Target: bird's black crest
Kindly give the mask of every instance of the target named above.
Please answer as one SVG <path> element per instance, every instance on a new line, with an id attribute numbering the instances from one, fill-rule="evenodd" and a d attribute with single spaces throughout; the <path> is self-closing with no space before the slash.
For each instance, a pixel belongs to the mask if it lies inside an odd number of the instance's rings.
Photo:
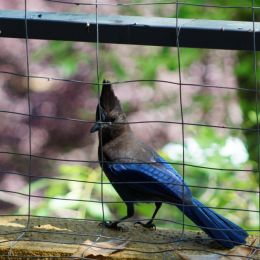
<path id="1" fill-rule="evenodd" d="M 116 109 L 120 111 L 122 111 L 121 107 L 120 102 L 116 96 L 115 95 L 111 84 L 110 81 L 104 80 L 100 99 L 100 104 L 104 110 L 108 113 L 113 110 Z"/>

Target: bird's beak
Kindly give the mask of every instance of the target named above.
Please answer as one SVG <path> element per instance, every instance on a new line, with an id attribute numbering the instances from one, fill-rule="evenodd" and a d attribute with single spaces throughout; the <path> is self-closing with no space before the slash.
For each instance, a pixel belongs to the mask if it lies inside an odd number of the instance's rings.
<path id="1" fill-rule="evenodd" d="M 96 121 L 92 127 L 91 126 L 90 133 L 93 133 L 97 131 L 101 128 L 101 125 L 99 121 L 97 121 L 97 123 Z"/>

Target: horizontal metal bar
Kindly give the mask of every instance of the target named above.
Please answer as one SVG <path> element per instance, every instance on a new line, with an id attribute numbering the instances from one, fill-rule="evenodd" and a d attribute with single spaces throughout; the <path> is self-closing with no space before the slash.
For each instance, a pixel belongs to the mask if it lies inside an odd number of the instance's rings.
<path id="1" fill-rule="evenodd" d="M 100 15 L 97 17 L 99 29 L 99 42 L 104 43 L 127 44 L 142 45 L 165 46 L 176 46 L 176 18 L 170 18 L 148 17 L 126 16 L 106 16 Z M 226 21 L 220 20 L 179 19 L 178 24 L 180 29 L 179 38 L 179 44 L 182 47 L 201 48 L 240 50 L 253 50 L 253 22 Z M 95 14 L 56 13 L 44 12 L 31 12 L 27 11 L 28 38 L 33 39 L 59 40 L 70 41 L 96 42 L 97 38 L 97 27 Z M 14 38 L 25 38 L 25 12 L 16 10 L 0 10 L 0 36 Z M 255 22 L 255 28 L 256 50 L 260 52 L 260 22 Z"/>

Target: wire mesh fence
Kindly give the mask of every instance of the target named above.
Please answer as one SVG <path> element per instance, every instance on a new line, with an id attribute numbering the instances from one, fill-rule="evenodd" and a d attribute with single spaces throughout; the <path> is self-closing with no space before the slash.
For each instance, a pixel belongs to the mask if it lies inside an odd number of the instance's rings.
<path id="1" fill-rule="evenodd" d="M 173 94 L 175 97 L 174 104 L 172 109 L 177 111 L 178 116 L 174 117 L 168 117 L 170 120 L 160 116 L 154 109 L 153 112 L 157 115 L 154 117 L 150 117 L 145 114 L 141 114 L 138 121 L 130 117 L 127 124 L 141 132 L 145 130 L 149 134 L 150 128 L 155 125 L 162 125 L 161 129 L 167 126 L 173 126 L 177 134 L 173 137 L 179 140 L 179 147 L 168 146 L 161 152 L 168 157 L 168 162 L 177 169 L 181 173 L 183 180 L 181 187 L 183 197 L 185 187 L 184 182 L 188 184 L 190 188 L 206 202 L 208 208 L 216 210 L 226 216 L 228 213 L 228 218 L 231 216 L 234 223 L 242 217 L 245 223 L 241 223 L 246 231 L 250 234 L 254 234 L 259 235 L 259 184 L 253 187 L 245 185 L 249 179 L 243 176 L 252 175 L 255 181 L 259 180 L 260 164 L 260 153 L 259 106 L 259 86 L 258 66 L 259 62 L 257 48 L 256 34 L 255 25 L 257 21 L 256 19 L 259 15 L 259 1 L 249 0 L 251 1 L 226 1 L 230 3 L 219 4 L 214 1 L 208 4 L 192 1 L 157 1 L 153 2 L 149 1 L 109 1 L 105 2 L 96 0 L 92 2 L 84 1 L 65 1 L 51 0 L 39 1 L 41 4 L 47 2 L 49 10 L 56 11 L 54 9 L 61 10 L 73 8 L 82 12 L 91 12 L 95 14 L 96 30 L 96 42 L 91 48 L 82 50 L 87 51 L 94 51 L 91 57 L 95 64 L 88 63 L 89 70 L 94 71 L 96 75 L 91 78 L 94 80 L 87 80 L 81 77 L 78 79 L 72 79 L 69 72 L 68 77 L 52 75 L 47 75 L 33 74 L 32 68 L 38 57 L 47 55 L 46 52 L 40 53 L 35 58 L 30 49 L 30 42 L 28 28 L 28 13 L 34 5 L 29 0 L 25 0 L 22 6 L 20 2 L 19 9 L 24 11 L 24 19 L 25 37 L 23 45 L 24 72 L 21 70 L 9 70 L 7 66 L 1 66 L 0 74 L 6 77 L 16 78 L 23 88 L 24 93 L 23 95 L 27 108 L 20 110 L 20 106 L 15 107 L 15 111 L 4 107 L 0 111 L 3 116 L 3 120 L 7 120 L 16 122 L 12 125 L 6 128 L 3 132 L 10 131 L 12 127 L 15 129 L 22 128 L 23 141 L 27 147 L 21 150 L 15 146 L 15 140 L 7 141 L 2 140 L 5 145 L 1 145 L 0 155 L 2 155 L 2 163 L 1 176 L 9 176 L 6 180 L 12 181 L 14 176 L 20 176 L 25 180 L 22 184 L 25 188 L 19 189 L 14 185 L 1 185 L 0 189 L 2 205 L 1 208 L 1 216 L 12 217 L 24 217 L 23 220 L 11 220 L 19 225 L 16 228 L 9 226 L 9 230 L 4 230 L 0 235 L 5 235 L 13 237 L 5 240 L 1 240 L 2 244 L 8 242 L 9 247 L 8 254 L 3 256 L 11 259 L 17 257 L 17 255 L 13 255 L 13 251 L 17 245 L 23 241 L 28 241 L 59 244 L 57 240 L 38 239 L 36 235 L 46 233 L 55 235 L 72 236 L 80 238 L 77 244 L 89 248 L 91 245 L 82 243 L 82 238 L 86 236 L 91 238 L 92 243 L 91 247 L 99 247 L 98 243 L 104 239 L 115 239 L 123 242 L 136 243 L 141 245 L 141 249 L 123 248 L 127 251 L 138 251 L 139 253 L 154 254 L 159 258 L 165 257 L 164 253 L 168 253 L 171 257 L 171 252 L 177 249 L 171 245 L 180 245 L 186 242 L 190 239 L 185 236 L 189 229 L 197 228 L 195 224 L 186 219 L 185 215 L 172 213 L 173 209 L 166 211 L 167 218 L 163 215 L 154 219 L 164 227 L 177 227 L 179 231 L 177 238 L 172 237 L 172 240 L 152 241 L 148 241 L 140 239 L 130 239 L 126 236 L 121 237 L 121 233 L 113 236 L 107 234 L 105 226 L 98 227 L 95 233 L 75 229 L 68 234 L 62 228 L 55 230 L 41 230 L 40 226 L 47 223 L 53 223 L 58 226 L 58 220 L 64 220 L 75 219 L 81 223 L 84 220 L 92 222 L 98 226 L 99 221 L 103 222 L 114 215 L 108 213 L 110 206 L 128 203 L 135 203 L 136 201 L 124 201 L 116 199 L 111 188 L 111 182 L 108 181 L 103 170 L 98 168 L 99 164 L 103 165 L 108 162 L 103 156 L 103 152 L 101 152 L 101 157 L 99 161 L 96 156 L 90 156 L 86 159 L 81 153 L 67 153 L 65 156 L 55 152 L 55 141 L 61 138 L 61 143 L 66 143 L 66 138 L 71 138 L 73 147 L 73 135 L 67 135 L 64 140 L 59 136 L 59 132 L 65 131 L 66 126 L 69 131 L 82 135 L 84 133 L 88 134 L 91 125 L 95 123 L 95 119 L 89 120 L 88 115 L 84 115 L 80 118 L 66 112 L 71 110 L 73 106 L 73 101 L 69 102 L 73 97 L 73 91 L 87 91 L 94 88 L 96 95 L 95 99 L 88 98 L 93 105 L 86 108 L 94 110 L 90 112 L 93 119 L 96 105 L 101 106 L 100 99 L 102 89 L 101 82 L 107 69 L 112 76 L 112 79 L 117 77 L 111 73 L 110 68 L 102 63 L 108 62 L 114 64 L 113 57 L 107 58 L 110 52 L 117 50 L 117 47 L 108 45 L 103 47 L 100 42 L 99 22 L 99 18 L 102 12 L 113 12 L 114 8 L 120 8 L 120 12 L 139 13 L 134 8 L 139 8 L 138 10 L 146 10 L 149 16 L 148 8 L 159 8 L 156 13 L 169 15 L 167 8 L 171 13 L 176 19 L 176 48 L 173 57 L 175 60 L 174 66 L 170 64 L 169 66 L 173 66 L 175 73 L 169 76 L 162 69 L 162 74 L 166 74 L 165 78 L 153 78 L 145 77 L 141 79 L 127 78 L 122 77 L 124 80 L 113 80 L 112 84 L 115 86 L 115 92 L 119 92 L 123 95 L 124 90 L 120 92 L 125 86 L 129 88 L 133 85 L 138 87 L 143 84 L 150 84 L 153 86 L 159 83 L 162 87 L 158 90 L 163 92 L 163 88 L 171 88 L 175 90 Z M 240 84 L 232 82 L 228 85 L 214 81 L 214 84 L 205 82 L 194 83 L 185 81 L 186 60 L 182 58 L 186 50 L 180 47 L 180 42 L 182 29 L 179 24 L 179 20 L 184 12 L 188 12 L 186 8 L 199 8 L 211 12 L 216 9 L 220 9 L 224 11 L 245 10 L 250 13 L 252 25 L 252 50 L 245 56 L 239 55 L 238 62 L 245 57 L 251 59 L 251 81 L 244 84 Z M 201 149 L 197 145 L 191 153 L 188 148 L 191 139 L 187 137 L 188 133 L 193 132 L 195 139 L 198 132 L 197 128 L 218 130 L 222 135 L 226 136 L 234 134 L 239 136 L 246 135 L 254 138 L 253 147 L 249 145 L 248 149 L 255 149 L 256 158 L 254 164 L 249 162 L 248 158 L 244 160 L 244 164 L 228 164 L 225 160 L 221 163 L 217 162 L 213 163 L 211 159 L 209 166 L 207 159 L 198 156 Z M 214 116 L 218 117 L 215 109 L 219 109 L 221 113 L 225 113 L 225 99 L 220 105 L 216 106 L 210 119 L 204 121 L 196 120 L 196 113 L 198 113 L 194 107 L 190 108 L 191 115 L 187 120 L 186 115 L 191 103 L 187 97 L 196 88 L 200 90 L 196 97 L 205 95 L 207 100 L 209 98 L 207 90 L 212 91 L 212 98 L 216 99 L 219 94 L 221 98 L 225 97 L 221 93 L 225 91 L 235 93 L 248 95 L 252 107 L 251 118 L 254 117 L 254 124 L 241 124 L 241 120 L 236 121 L 239 123 L 233 124 L 233 120 L 214 120 Z M 36 84 L 43 84 L 51 82 L 57 82 L 60 84 L 69 84 L 68 91 L 60 87 L 55 90 L 66 95 L 68 97 L 61 102 L 68 102 L 68 106 L 63 107 L 66 111 L 59 111 L 55 114 L 49 106 L 51 103 L 47 100 L 52 98 L 51 95 L 45 97 L 38 103 L 40 110 L 35 104 L 35 88 L 33 80 L 38 80 Z M 38 138 L 47 135 L 53 134 L 53 139 L 54 144 L 51 148 L 48 153 L 37 153 L 37 145 L 40 143 Z M 235 180 L 230 182 L 235 186 L 230 186 L 226 183 L 220 183 L 217 181 L 209 181 L 215 179 L 217 175 L 225 175 L 228 183 L 231 176 L 241 179 L 244 185 L 237 185 Z M 227 255 L 254 259 L 256 256 L 256 250 L 258 246 L 256 241 L 254 245 L 247 243 L 244 247 L 252 249 L 251 254 L 246 256 L 232 253 L 223 253 L 226 257 Z M 217 205 L 214 201 L 215 192 L 221 192 L 226 194 L 229 203 L 221 203 L 224 205 Z M 60 213 L 52 208 L 64 203 L 78 209 L 81 215 L 75 214 L 75 211 L 63 209 Z M 50 167 L 50 162 L 54 162 L 59 168 L 61 175 L 51 175 L 46 173 Z M 36 120 L 40 121 L 44 120 L 50 124 L 50 122 L 60 122 L 57 126 L 56 133 L 52 124 L 46 131 L 44 123 L 36 125 Z M 43 204 L 42 208 L 47 207 L 48 201 L 52 201 L 51 205 L 52 209 L 53 215 L 40 209 L 36 212 L 37 204 Z M 12 167 L 4 165 L 10 156 L 15 163 L 23 165 L 21 167 Z M 159 250 L 151 250 L 148 245 L 152 246 L 166 244 L 171 248 Z M 232 205 L 235 196 L 242 199 L 244 195 L 246 198 L 240 207 L 238 204 Z M 91 154 L 97 154 L 97 148 L 90 145 L 88 141 L 84 143 L 89 145 L 89 151 L 84 151 Z M 38 259 L 43 258 L 48 258 L 48 256 L 29 256 L 19 255 L 20 258 L 34 258 Z M 154 58 L 146 61 L 139 61 L 142 66 L 148 66 L 149 61 L 152 67 Z M 43 167 L 48 163 L 48 168 L 39 175 L 37 173 L 39 167 Z M 149 91 L 144 91 L 139 94 L 137 89 L 135 93 L 137 101 L 139 95 L 149 95 Z M 65 57 L 60 55 L 56 64 L 61 66 Z M 51 191 L 44 193 L 48 186 L 52 187 L 56 187 L 58 191 Z M 225 150 L 222 148 L 222 155 L 212 159 L 221 160 L 225 155 Z M 178 153 L 179 157 L 171 158 L 168 151 Z M 17 206 L 5 211 L 6 202 L 7 203 Z M 185 204 L 171 203 L 167 201 L 168 204 L 173 204 L 180 207 L 184 211 Z M 134 164 L 155 164 L 155 162 L 139 162 L 135 160 Z M 212 249 L 207 251 L 221 256 L 219 251 Z M 197 175 L 192 179 L 188 176 L 196 170 Z M 76 259 L 80 259 L 83 257 L 73 256 L 66 256 L 67 258 Z M 203 241 L 213 240 L 205 236 L 200 239 Z M 209 153 L 213 153 L 214 147 L 207 147 Z M 134 223 L 138 220 L 135 218 L 125 221 Z M 116 181 L 116 185 L 124 185 L 127 183 Z M 128 68 L 131 74 L 133 64 L 130 63 Z M 41 131 L 41 125 L 44 131 L 35 136 L 36 131 Z M 154 199 L 149 202 L 163 203 L 166 201 L 155 201 Z M 55 51 L 59 56 L 58 50 L 61 46 L 57 45 Z M 76 147 L 80 147 L 80 143 L 83 139 L 79 139 Z M 67 196 L 60 196 L 59 193 L 65 193 L 68 192 Z M 96 196 L 90 196 L 89 191 L 93 191 Z M 100 211 L 95 215 L 87 210 L 92 211 Z M 90 97 L 90 91 L 82 97 Z M 72 51 L 72 49 L 64 47 L 67 52 Z M 164 55 L 171 55 L 172 47 L 170 51 Z M 221 57 L 229 54 L 224 51 Z M 180 250 L 193 250 L 185 247 Z M 14 119 L 18 117 L 22 117 L 21 121 Z M 44 66 L 48 66 L 48 62 L 43 62 Z M 203 178 L 207 178 L 207 182 L 202 181 Z M 173 183 L 165 181 L 165 185 Z M 67 241 L 59 241 L 64 245 Z M 30 237 L 28 239 L 28 234 L 35 234 Z M 118 209 L 123 212 L 120 208 L 114 207 L 113 209 Z M 221 51 L 216 51 L 215 54 L 221 53 Z M 205 110 L 209 109 L 206 103 Z M 67 244 L 76 244 L 72 241 Z M 162 98 L 167 98 L 167 93 Z M 130 8 L 126 12 L 124 8 Z M 221 143 L 221 137 L 217 140 Z M 150 184 L 146 180 L 144 184 Z M 151 102 L 148 97 L 147 103 Z M 45 106 L 39 105 L 44 102 Z M 210 138 L 205 141 L 211 142 Z M 126 182 L 135 184 L 135 181 L 130 182 Z M 80 104 L 86 102 L 84 99 Z M 151 51 L 158 51 L 158 48 Z M 44 72 L 49 72 L 45 68 Z M 201 174 L 197 173 L 199 171 L 203 172 Z M 66 182 L 66 186 L 61 185 Z M 139 212 L 139 216 L 144 215 Z M 38 224 L 39 229 L 35 229 Z M 161 6 L 166 8 L 162 10 Z M 200 17 L 194 17 L 195 20 Z M 235 65 L 231 63 L 230 67 Z M 198 71 L 194 69 L 195 74 Z M 234 142 L 230 144 L 235 146 Z M 190 159 L 193 156 L 195 160 Z M 142 182 L 136 182 L 137 185 Z M 78 189 L 82 191 L 77 193 Z M 147 200 L 138 202 L 147 202 Z M 150 219 L 141 219 L 143 221 Z M 54 255 L 49 258 L 55 258 Z M 72 59 L 72 63 L 76 61 Z M 166 58 L 162 62 L 166 62 Z M 115 66 L 119 70 L 118 65 Z M 12 83 L 9 79 L 8 83 Z M 254 100 L 250 99 L 254 96 Z M 57 98 L 54 102 L 58 102 Z M 238 99 L 234 100 L 238 103 Z M 223 105 L 224 109 L 220 109 Z M 141 130 L 137 129 L 141 126 Z M 191 131 L 189 127 L 193 127 Z M 100 141 L 102 145 L 102 137 Z M 76 165 L 80 165 L 78 169 Z M 191 179 L 192 183 L 188 183 Z M 174 205 L 170 205 L 172 209 Z M 191 81 L 194 78 L 190 77 Z M 101 113 L 98 117 L 101 118 Z M 66 151 L 66 144 L 64 148 Z M 231 157 L 233 155 L 227 154 Z M 83 59 L 87 58 L 83 56 Z"/>

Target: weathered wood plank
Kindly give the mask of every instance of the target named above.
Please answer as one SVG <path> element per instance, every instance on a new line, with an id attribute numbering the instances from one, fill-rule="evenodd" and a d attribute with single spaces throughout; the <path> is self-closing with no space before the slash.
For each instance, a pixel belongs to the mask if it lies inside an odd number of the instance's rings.
<path id="1" fill-rule="evenodd" d="M 207 237 L 201 232 L 185 232 L 182 238 L 186 241 L 176 242 L 181 236 L 181 231 L 160 229 L 154 230 L 147 230 L 140 227 L 135 227 L 130 223 L 124 225 L 129 229 L 125 232 L 113 231 L 99 227 L 97 222 L 89 221 L 60 219 L 56 218 L 31 217 L 29 232 L 22 233 L 26 226 L 27 221 L 27 217 L 0 217 L 0 259 L 7 259 L 7 255 L 10 254 L 10 259 L 32 259 L 55 259 L 55 257 L 62 257 L 58 259 L 70 259 L 73 253 L 77 252 L 79 245 L 83 244 L 85 240 L 95 241 L 100 234 L 101 237 L 100 241 L 106 241 L 112 239 L 130 240 L 124 251 L 116 252 L 105 259 L 173 259 L 178 259 L 178 253 L 192 255 L 204 255 L 208 256 L 216 254 L 227 254 L 229 250 L 224 250 L 218 247 L 217 243 L 202 240 Z M 256 238 L 250 237 L 248 241 L 249 245 Z"/>

